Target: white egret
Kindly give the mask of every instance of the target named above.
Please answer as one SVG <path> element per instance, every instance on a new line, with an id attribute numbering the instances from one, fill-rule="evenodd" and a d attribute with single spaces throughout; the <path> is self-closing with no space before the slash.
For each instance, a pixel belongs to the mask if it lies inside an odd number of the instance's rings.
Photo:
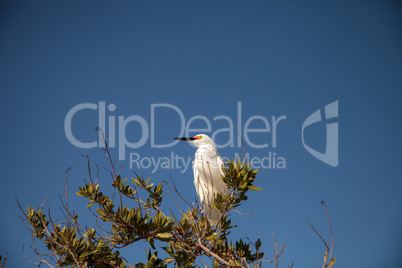
<path id="1" fill-rule="evenodd" d="M 212 139 L 208 136 L 204 134 L 200 134 L 193 137 L 184 137 L 174 138 L 177 140 L 189 141 L 198 147 L 198 148 L 195 154 L 195 158 L 193 162 L 194 182 L 196 190 L 204 212 L 209 221 L 214 225 L 221 217 L 221 211 L 212 208 L 213 201 L 218 193 L 224 196 L 228 194 L 228 189 L 221 177 L 223 174 L 222 168 L 223 162 L 217 151 L 216 146 Z"/>

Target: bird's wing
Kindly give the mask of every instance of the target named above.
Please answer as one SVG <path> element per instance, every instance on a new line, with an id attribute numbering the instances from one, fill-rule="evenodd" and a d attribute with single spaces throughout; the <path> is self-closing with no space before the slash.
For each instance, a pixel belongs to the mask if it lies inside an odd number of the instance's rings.
<path id="1" fill-rule="evenodd" d="M 201 172 L 198 167 L 198 161 L 194 159 L 193 163 L 194 183 L 200 202 L 204 205 L 207 200 L 206 201 L 205 190 L 205 178 L 204 173 L 201 169 Z"/>
<path id="2" fill-rule="evenodd" d="M 213 174 L 211 174 L 214 191 L 214 194 L 219 193 L 223 195 L 229 194 L 228 193 L 228 189 L 226 183 L 222 180 L 221 176 L 224 174 L 222 170 L 223 162 L 222 158 L 217 154 L 214 158 L 213 169 Z"/>
<path id="3" fill-rule="evenodd" d="M 197 178 L 196 173 L 196 164 L 194 159 L 192 162 L 192 166 L 194 175 L 194 179 L 196 179 Z"/>
<path id="4" fill-rule="evenodd" d="M 224 174 L 222 170 L 222 168 L 224 165 L 223 159 L 221 158 L 219 154 L 218 155 L 218 159 L 217 160 L 219 168 L 220 166 L 220 171 L 221 175 L 225 175 Z"/>

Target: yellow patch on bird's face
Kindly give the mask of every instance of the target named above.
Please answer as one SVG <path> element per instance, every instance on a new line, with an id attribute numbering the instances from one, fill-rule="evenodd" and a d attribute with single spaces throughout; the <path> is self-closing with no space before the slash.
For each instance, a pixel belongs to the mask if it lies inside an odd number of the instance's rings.
<path id="1" fill-rule="evenodd" d="M 200 135 L 193 137 L 199 140 L 203 139 L 202 138 L 202 136 Z"/>

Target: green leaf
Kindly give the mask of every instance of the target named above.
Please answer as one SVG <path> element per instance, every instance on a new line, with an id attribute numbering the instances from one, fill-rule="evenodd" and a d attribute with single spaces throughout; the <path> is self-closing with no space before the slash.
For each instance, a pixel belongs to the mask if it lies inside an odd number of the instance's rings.
<path id="1" fill-rule="evenodd" d="M 255 244 L 256 246 L 256 248 L 260 248 L 262 243 L 260 239 L 261 238 L 258 238 Z"/>
<path id="2" fill-rule="evenodd" d="M 172 258 L 167 258 L 163 261 L 166 263 L 169 263 L 175 260 Z"/>
<path id="3" fill-rule="evenodd" d="M 95 210 L 102 216 L 105 217 L 105 212 L 101 209 L 99 208 Z"/>
<path id="4" fill-rule="evenodd" d="M 253 185 L 249 185 L 248 188 L 250 190 L 257 191 L 261 191 L 262 189 L 258 187 Z"/>
<path id="5" fill-rule="evenodd" d="M 172 237 L 173 235 L 169 233 L 160 233 L 156 234 L 157 237 L 163 239 L 168 239 Z"/>
<path id="6" fill-rule="evenodd" d="M 77 195 L 80 196 L 84 197 L 85 195 L 85 193 L 81 192 L 76 192 Z"/>
<path id="7" fill-rule="evenodd" d="M 215 239 L 215 238 L 217 235 L 217 233 L 213 233 L 213 234 L 207 237 L 206 238 L 207 241 L 211 241 L 211 240 Z"/>
<path id="8" fill-rule="evenodd" d="M 154 240 L 152 239 L 150 239 L 149 242 L 153 250 L 154 249 L 155 250 L 156 249 L 154 245 Z"/>
<path id="9" fill-rule="evenodd" d="M 92 185 L 90 183 L 88 186 L 88 192 L 92 195 L 94 193 L 94 189 Z"/>
<path id="10" fill-rule="evenodd" d="M 157 187 L 155 192 L 159 193 L 160 191 L 161 193 L 162 187 L 162 183 L 160 183 Z"/>
<path id="11" fill-rule="evenodd" d="M 139 185 L 140 184 L 138 180 L 134 178 L 132 178 L 133 183 L 137 185 Z"/>
<path id="12" fill-rule="evenodd" d="M 335 264 L 336 260 L 335 256 L 331 261 L 329 265 L 329 267 L 331 267 Z"/>
<path id="13" fill-rule="evenodd" d="M 91 207 L 94 203 L 89 203 L 85 206 L 87 207 Z"/>

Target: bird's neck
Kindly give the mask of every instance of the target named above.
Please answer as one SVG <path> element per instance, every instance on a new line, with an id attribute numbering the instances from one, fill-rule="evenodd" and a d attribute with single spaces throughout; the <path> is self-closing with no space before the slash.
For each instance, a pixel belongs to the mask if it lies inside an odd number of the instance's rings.
<path id="1" fill-rule="evenodd" d="M 216 150 L 216 148 L 215 144 L 211 143 L 207 143 L 209 144 L 203 144 L 199 146 L 199 149 L 210 150 Z"/>

